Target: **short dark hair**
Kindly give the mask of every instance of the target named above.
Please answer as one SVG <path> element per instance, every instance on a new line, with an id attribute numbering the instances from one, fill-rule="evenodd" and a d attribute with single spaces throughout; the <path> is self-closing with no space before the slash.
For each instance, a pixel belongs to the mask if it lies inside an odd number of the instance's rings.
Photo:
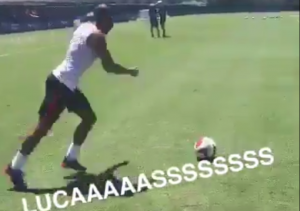
<path id="1" fill-rule="evenodd" d="M 104 17 L 110 16 L 109 9 L 109 7 L 105 4 L 101 4 L 97 6 L 94 10 L 94 17 L 96 21 L 97 23 L 97 21 L 101 21 Z"/>

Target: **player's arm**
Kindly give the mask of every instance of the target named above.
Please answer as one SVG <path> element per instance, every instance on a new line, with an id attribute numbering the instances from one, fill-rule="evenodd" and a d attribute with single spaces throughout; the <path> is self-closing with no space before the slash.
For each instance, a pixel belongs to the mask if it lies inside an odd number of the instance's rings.
<path id="1" fill-rule="evenodd" d="M 105 37 L 102 33 L 98 32 L 92 34 L 88 37 L 87 42 L 88 46 L 91 47 L 101 60 L 104 70 L 109 73 L 120 74 L 128 74 L 132 76 L 137 76 L 139 71 L 135 68 L 126 68 L 121 65 L 116 63 L 113 59 L 108 49 L 107 48 L 107 44 L 105 38 Z"/>

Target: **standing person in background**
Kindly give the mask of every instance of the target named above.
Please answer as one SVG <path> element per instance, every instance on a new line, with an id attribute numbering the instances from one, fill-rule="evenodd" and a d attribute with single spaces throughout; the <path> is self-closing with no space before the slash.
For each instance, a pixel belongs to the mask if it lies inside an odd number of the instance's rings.
<path id="1" fill-rule="evenodd" d="M 150 24 L 150 28 L 151 36 L 154 37 L 155 37 L 154 34 L 154 28 L 156 31 L 157 37 L 160 37 L 160 32 L 158 22 L 158 17 L 157 8 L 155 4 L 150 4 L 149 13 Z"/>
<path id="2" fill-rule="evenodd" d="M 159 18 L 160 19 L 159 24 L 160 22 L 160 26 L 162 30 L 163 37 L 166 37 L 166 34 L 165 25 L 167 17 L 167 11 L 166 6 L 162 1 L 158 1 L 156 5 L 157 5 Z"/>

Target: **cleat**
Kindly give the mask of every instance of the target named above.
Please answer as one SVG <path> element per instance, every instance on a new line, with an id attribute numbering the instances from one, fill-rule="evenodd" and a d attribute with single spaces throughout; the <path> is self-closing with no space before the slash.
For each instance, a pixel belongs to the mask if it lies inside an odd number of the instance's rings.
<path id="1" fill-rule="evenodd" d="M 65 157 L 61 165 L 62 167 L 63 168 L 68 169 L 72 169 L 76 171 L 85 171 L 88 169 L 82 165 L 76 160 L 67 160 Z"/>
<path id="2" fill-rule="evenodd" d="M 22 170 L 16 169 L 12 169 L 10 165 L 8 165 L 5 170 L 5 174 L 9 176 L 12 183 L 13 183 L 15 191 L 16 190 L 23 190 L 27 189 L 27 185 L 25 181 L 24 180 L 24 174 Z"/>

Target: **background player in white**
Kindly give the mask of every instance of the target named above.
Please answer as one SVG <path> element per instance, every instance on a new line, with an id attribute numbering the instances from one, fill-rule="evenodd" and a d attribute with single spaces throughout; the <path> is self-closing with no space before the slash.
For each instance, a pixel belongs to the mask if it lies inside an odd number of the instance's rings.
<path id="1" fill-rule="evenodd" d="M 133 76 L 138 76 L 139 71 L 135 68 L 126 68 L 116 63 L 113 59 L 107 47 L 106 41 L 105 37 L 113 27 L 113 22 L 106 5 L 100 5 L 94 11 L 95 24 L 90 22 L 81 24 L 75 31 L 72 38 L 65 58 L 62 62 L 48 77 L 46 81 L 46 90 L 45 97 L 39 111 L 39 120 L 34 132 L 26 137 L 20 149 L 6 168 L 6 172 L 9 176 L 13 184 L 15 189 L 26 189 L 27 186 L 24 180 L 23 168 L 29 155 L 33 152 L 35 148 L 41 140 L 47 133 L 58 119 L 61 113 L 67 108 L 69 112 L 73 112 L 81 118 L 81 121 L 74 132 L 73 141 L 70 146 L 62 163 L 63 167 L 85 172 L 86 168 L 79 163 L 78 160 L 80 149 L 93 125 L 95 124 L 97 118 L 88 100 L 85 96 L 78 88 L 79 80 L 84 72 L 90 67 L 97 58 L 101 59 L 103 68 L 107 73 L 122 74 L 127 74 Z"/>

